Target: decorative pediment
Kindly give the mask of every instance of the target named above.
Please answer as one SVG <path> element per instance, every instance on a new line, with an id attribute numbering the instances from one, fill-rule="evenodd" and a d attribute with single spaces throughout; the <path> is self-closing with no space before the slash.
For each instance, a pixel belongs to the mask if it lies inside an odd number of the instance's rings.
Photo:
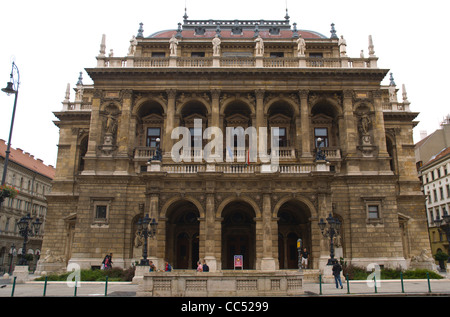
<path id="1" fill-rule="evenodd" d="M 164 122 L 164 118 L 160 115 L 156 114 L 150 114 L 142 119 L 142 122 L 145 124 L 160 124 Z"/>
<path id="2" fill-rule="evenodd" d="M 285 115 L 281 114 L 276 114 L 272 116 L 268 119 L 268 120 L 271 125 L 278 124 L 288 124 L 291 122 L 291 118 Z"/>
<path id="3" fill-rule="evenodd" d="M 315 124 L 331 124 L 333 122 L 333 118 L 324 114 L 316 114 L 312 119 L 312 123 Z"/>
<path id="4" fill-rule="evenodd" d="M 192 126 L 194 125 L 194 121 L 195 119 L 199 119 L 202 120 L 202 124 L 204 127 L 205 123 L 206 125 L 207 119 L 206 117 L 201 115 L 202 114 L 194 113 L 184 118 L 184 122 L 186 126 Z"/>
<path id="5" fill-rule="evenodd" d="M 242 114 L 236 113 L 225 118 L 225 120 L 227 124 L 227 126 L 240 126 L 245 127 L 249 125 L 250 119 Z"/>

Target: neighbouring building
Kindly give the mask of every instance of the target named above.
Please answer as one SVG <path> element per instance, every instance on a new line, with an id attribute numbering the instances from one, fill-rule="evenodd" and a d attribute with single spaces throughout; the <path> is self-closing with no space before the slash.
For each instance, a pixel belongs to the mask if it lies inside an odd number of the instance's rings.
<path id="1" fill-rule="evenodd" d="M 417 166 L 419 175 L 422 185 L 422 189 L 426 198 L 425 202 L 426 206 L 429 231 L 432 254 L 435 255 L 440 250 L 448 254 L 449 252 L 449 244 L 444 230 L 440 230 L 435 223 L 435 219 L 443 219 L 444 215 L 448 214 L 450 205 L 450 144 L 447 143 L 450 138 L 450 122 L 448 116 L 442 123 L 441 128 L 430 135 L 425 137 L 417 143 L 415 149 Z"/>
<path id="2" fill-rule="evenodd" d="M 45 226 L 47 210 L 47 202 L 46 197 L 51 191 L 52 183 L 55 173 L 55 169 L 52 165 L 47 165 L 40 159 L 36 158 L 31 154 L 19 148 L 15 149 L 11 147 L 6 176 L 6 185 L 14 187 L 18 190 L 18 195 L 13 198 L 5 198 L 1 204 L 0 215 L 0 273 L 8 272 L 12 272 L 18 260 L 22 253 L 22 249 L 24 238 L 19 234 L 18 223 L 22 217 L 29 215 L 33 219 L 38 218 L 42 223 L 39 234 L 35 236 L 30 237 L 27 244 L 26 253 L 32 256 L 32 260 L 28 262 L 31 270 L 35 268 L 40 255 L 43 236 L 45 232 Z M 0 179 L 3 175 L 3 171 L 7 147 L 6 141 L 0 139 Z"/>
<path id="3" fill-rule="evenodd" d="M 431 135 L 426 135 L 426 131 L 422 131 L 424 135 L 421 135 L 422 139 L 415 144 L 415 158 L 417 167 L 417 171 L 418 170 L 440 152 L 444 149 L 450 146 L 450 114 L 444 118 L 441 124 L 441 128 L 436 130 Z"/>
<path id="4" fill-rule="evenodd" d="M 381 83 L 390 71 L 378 67 L 372 37 L 368 36 L 368 53 L 355 57 L 347 56 L 345 38 L 337 35 L 332 23 L 330 36 L 297 28 L 288 15 L 283 20 L 189 20 L 186 14 L 175 30 L 158 31 L 146 36 L 141 23 L 137 35 L 130 39 L 128 55 L 119 57 L 106 53 L 106 36 L 102 37 L 96 67 L 86 69 L 94 85 L 85 85 L 80 75 L 73 100 L 68 86 L 61 110 L 54 112 L 60 132 L 56 173 L 48 209 L 40 271 L 61 270 L 73 262 L 85 268 L 99 267 L 105 255 L 113 252 L 114 266 L 127 267 L 142 259 L 143 239 L 137 235 L 139 220 L 147 214 L 158 222 L 155 237 L 148 242 L 148 256 L 161 269 L 166 259 L 177 269 L 194 269 L 199 259 L 205 259 L 213 271 L 233 269 L 234 255 L 243 255 L 244 269 L 267 270 L 296 269 L 298 264 L 297 240 L 301 239 L 310 254 L 309 269 L 323 269 L 330 255 L 328 238 L 324 238 L 317 223 L 331 215 L 341 221 L 341 229 L 334 243 L 336 255 L 357 266 L 365 266 L 371 263 L 393 267 L 415 265 L 411 259 L 430 250 L 424 199 L 415 165 L 412 133 L 418 113 L 411 111 L 404 85 L 401 100 L 397 97 L 398 89 L 391 73 L 389 86 Z M 216 147 L 211 156 L 204 156 L 209 144 L 217 138 L 224 146 Z M 263 154 L 253 157 L 254 146 L 266 142 L 268 147 Z M 251 127 L 256 128 L 258 143 L 248 133 L 240 145 L 241 135 Z M 217 128 L 224 134 L 208 137 L 207 128 Z M 180 137 L 179 131 L 189 131 L 188 139 Z M 227 143 L 227 128 L 235 129 Z M 174 157 L 181 153 L 184 161 L 178 162 Z M 268 140 L 259 132 L 267 130 Z"/>

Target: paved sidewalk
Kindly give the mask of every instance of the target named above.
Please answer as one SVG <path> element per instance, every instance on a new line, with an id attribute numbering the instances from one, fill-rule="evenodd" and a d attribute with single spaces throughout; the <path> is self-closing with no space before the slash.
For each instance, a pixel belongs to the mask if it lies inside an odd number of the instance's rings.
<path id="1" fill-rule="evenodd" d="M 450 296 L 450 279 L 445 279 L 439 280 L 428 279 L 412 280 L 403 280 L 403 288 L 400 280 L 381 280 L 375 290 L 373 281 L 370 286 L 367 281 L 350 281 L 350 283 L 343 282 L 343 288 L 336 288 L 334 283 L 318 283 L 308 282 L 303 285 L 304 294 L 298 295 L 303 297 L 312 296 L 412 296 Z M 105 297 L 105 282 L 81 282 L 79 288 L 69 287 L 66 282 L 47 282 L 45 297 Z M 127 282 L 108 282 L 106 292 L 108 297 L 136 297 L 138 285 Z M 30 281 L 23 284 L 15 284 L 13 297 L 44 297 L 44 282 Z M 13 288 L 13 283 L 5 283 L 0 280 L 0 297 L 11 297 Z"/>
<path id="2" fill-rule="evenodd" d="M 415 280 L 403 280 L 403 286 L 401 280 L 384 280 L 378 281 L 376 287 L 374 281 L 357 281 L 343 282 L 343 288 L 336 288 L 335 283 L 329 283 L 320 285 L 319 283 L 305 283 L 303 288 L 305 293 L 304 296 L 384 296 L 407 296 L 411 295 L 422 296 L 450 296 L 450 279 L 437 280 L 417 279 Z"/>
<path id="3" fill-rule="evenodd" d="M 45 283 L 40 281 L 29 281 L 25 283 L 16 283 L 15 286 L 11 283 L 7 284 L 0 284 L 0 297 L 5 297 L 9 296 L 18 297 L 76 297 L 87 297 L 85 296 L 94 297 L 96 296 L 101 297 L 105 296 L 105 289 L 108 296 L 115 297 L 129 297 L 136 296 L 136 293 L 138 285 L 133 284 L 130 282 L 108 282 L 107 287 L 105 282 L 80 282 L 77 288 L 68 285 L 67 282 L 47 282 L 47 286 L 45 288 Z"/>

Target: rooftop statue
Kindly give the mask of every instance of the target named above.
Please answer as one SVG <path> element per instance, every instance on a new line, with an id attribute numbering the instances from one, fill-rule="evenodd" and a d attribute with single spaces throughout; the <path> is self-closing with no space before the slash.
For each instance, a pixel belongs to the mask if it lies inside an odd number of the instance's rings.
<path id="1" fill-rule="evenodd" d="M 263 40 L 259 34 L 258 36 L 255 40 L 256 46 L 255 48 L 256 52 L 256 56 L 263 56 L 264 54 L 264 45 Z"/>
<path id="2" fill-rule="evenodd" d="M 130 41 L 130 45 L 128 53 L 129 56 L 134 56 L 134 55 L 136 51 L 137 41 L 135 36 L 133 35 Z"/>
<path id="3" fill-rule="evenodd" d="M 213 56 L 220 56 L 220 47 L 221 41 L 217 33 L 213 40 L 212 39 L 213 49 Z"/>
<path id="4" fill-rule="evenodd" d="M 172 35 L 172 37 L 169 41 L 170 45 L 170 56 L 177 56 L 177 49 L 178 41 L 175 37 L 175 35 Z"/>
<path id="5" fill-rule="evenodd" d="M 339 38 L 339 43 L 338 43 L 340 51 L 340 56 L 347 56 L 346 52 L 346 48 L 347 44 L 345 39 L 344 38 L 342 34 L 340 40 Z"/>
<path id="6" fill-rule="evenodd" d="M 305 52 L 306 44 L 304 39 L 303 39 L 300 34 L 297 42 L 298 48 L 297 46 L 298 52 L 298 56 L 305 56 Z"/>

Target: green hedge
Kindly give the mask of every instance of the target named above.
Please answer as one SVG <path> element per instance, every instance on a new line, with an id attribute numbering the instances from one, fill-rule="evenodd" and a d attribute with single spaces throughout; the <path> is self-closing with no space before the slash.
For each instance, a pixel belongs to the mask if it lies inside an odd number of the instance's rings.
<path id="1" fill-rule="evenodd" d="M 433 271 L 422 269 L 406 270 L 384 268 L 380 270 L 380 276 L 382 280 L 393 279 L 401 279 L 401 273 L 403 273 L 403 279 L 426 279 L 428 274 L 430 279 L 443 279 L 443 276 L 440 275 Z M 349 280 L 366 280 L 372 272 L 367 272 L 366 269 L 359 267 L 355 266 L 351 265 L 344 265 L 343 273 L 346 277 L 348 275 Z"/>
<path id="2" fill-rule="evenodd" d="M 135 270 L 135 266 L 128 269 L 114 268 L 107 270 L 98 270 L 100 269 L 90 270 L 88 269 L 80 271 L 80 275 L 81 281 L 105 281 L 108 275 L 108 281 L 131 281 L 134 276 Z M 68 272 L 61 274 L 53 274 L 47 275 L 47 281 L 66 281 L 70 274 L 73 274 L 73 272 Z M 43 281 L 45 280 L 45 276 L 42 276 L 34 280 Z"/>

